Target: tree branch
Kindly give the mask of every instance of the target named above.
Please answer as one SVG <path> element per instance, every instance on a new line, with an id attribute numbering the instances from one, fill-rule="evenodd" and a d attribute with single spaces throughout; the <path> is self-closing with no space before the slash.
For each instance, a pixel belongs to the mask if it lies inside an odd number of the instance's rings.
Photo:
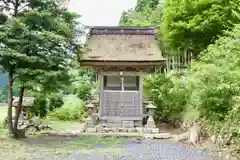
<path id="1" fill-rule="evenodd" d="M 29 3 L 26 4 L 19 9 L 18 11 L 20 11 L 29 5 Z"/>
<path id="2" fill-rule="evenodd" d="M 10 9 L 14 10 L 14 8 L 8 6 L 2 5 L 0 5 L 0 8 L 6 9 Z"/>
<path id="3" fill-rule="evenodd" d="M 5 5 L 9 5 L 10 2 L 13 6 L 15 5 L 15 1 L 13 0 L 3 0 L 3 2 Z"/>

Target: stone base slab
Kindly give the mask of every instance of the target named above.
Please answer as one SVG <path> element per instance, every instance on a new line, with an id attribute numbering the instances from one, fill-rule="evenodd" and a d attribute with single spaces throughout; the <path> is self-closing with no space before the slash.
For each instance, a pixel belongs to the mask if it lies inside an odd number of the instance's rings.
<path id="1" fill-rule="evenodd" d="M 160 133 L 158 134 L 144 134 L 144 138 L 147 139 L 169 139 L 173 138 L 173 135 L 172 135 L 168 133 Z"/>
<path id="2" fill-rule="evenodd" d="M 151 134 L 155 134 L 159 133 L 159 129 L 157 128 L 152 128 L 144 127 L 143 129 L 143 133 Z"/>
<path id="3" fill-rule="evenodd" d="M 134 128 L 134 122 L 132 121 L 122 121 L 121 124 L 122 127 L 125 128 Z"/>
<path id="4" fill-rule="evenodd" d="M 97 129 L 93 127 L 94 128 L 87 128 L 86 127 L 85 132 L 92 133 L 96 133 L 97 131 Z"/>
<path id="5" fill-rule="evenodd" d="M 133 133 L 138 132 L 138 129 L 133 127 L 134 128 L 121 128 L 123 127 L 119 128 L 114 128 L 116 127 L 111 128 L 105 127 L 97 126 L 95 127 L 96 131 L 96 132 L 101 133 L 107 133 L 112 132 L 117 133 L 126 132 Z M 94 132 L 95 130 L 91 128 L 90 127 L 90 132 Z M 88 128 L 87 128 L 85 132 L 88 132 Z"/>

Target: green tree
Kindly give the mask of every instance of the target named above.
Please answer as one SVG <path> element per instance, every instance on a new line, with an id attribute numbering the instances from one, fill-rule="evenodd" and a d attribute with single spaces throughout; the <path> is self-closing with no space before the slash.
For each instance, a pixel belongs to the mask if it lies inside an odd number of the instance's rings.
<path id="1" fill-rule="evenodd" d="M 0 102 L 2 100 L 3 101 L 7 101 L 8 97 L 8 86 L 5 86 L 1 91 L 0 93 L 1 97 Z M 16 86 L 14 86 L 13 89 L 13 96 L 19 96 L 19 88 Z"/>
<path id="2" fill-rule="evenodd" d="M 74 28 L 76 24 L 75 19 L 79 16 L 69 12 L 64 8 L 60 8 L 59 2 L 54 0 L 21 1 L 15 0 L 11 0 L 7 1 L 4 1 L 5 6 L 1 8 L 10 10 L 9 5 L 13 9 L 12 13 L 13 17 L 8 18 L 0 27 L 0 35 L 1 43 L 0 47 L 1 65 L 6 72 L 8 72 L 9 87 L 8 92 L 8 111 L 9 131 L 17 137 L 17 127 L 18 117 L 21 111 L 21 106 L 23 94 L 26 87 L 32 87 L 34 83 L 39 85 L 46 89 L 52 86 L 56 82 L 53 80 L 60 80 L 56 77 L 67 71 L 66 70 L 74 58 L 79 58 L 73 55 L 79 51 L 80 47 L 75 41 L 75 36 L 76 36 Z M 12 92 L 13 82 L 17 79 L 20 86 L 20 96 L 18 113 L 16 117 L 14 127 L 12 124 Z M 64 80 L 67 77 L 63 77 Z M 46 84 L 52 84 L 47 86 Z"/>
<path id="3" fill-rule="evenodd" d="M 92 91 L 96 86 L 95 79 L 96 81 L 96 75 L 95 75 L 91 72 L 83 68 L 80 69 L 74 70 L 73 71 L 73 81 L 72 79 L 73 88 L 72 93 L 74 94 L 80 99 L 84 101 L 90 100 L 89 99 L 92 93 Z"/>
<path id="4" fill-rule="evenodd" d="M 167 0 L 165 3 L 163 13 L 163 21 L 161 24 L 161 28 L 160 32 L 162 33 L 164 41 L 164 45 L 168 48 L 173 49 L 179 51 L 187 51 L 192 53 L 196 58 L 200 52 L 207 48 L 207 46 L 224 34 L 224 30 L 231 30 L 234 26 L 234 24 L 239 22 L 240 16 L 240 10 L 239 6 L 240 2 L 239 0 L 192 0 Z"/>
<path id="5" fill-rule="evenodd" d="M 163 6 L 162 1 L 156 0 L 138 0 L 135 9 L 131 9 L 122 13 L 119 24 L 123 26 L 149 26 L 160 25 L 160 24 L 162 17 L 162 12 Z"/>

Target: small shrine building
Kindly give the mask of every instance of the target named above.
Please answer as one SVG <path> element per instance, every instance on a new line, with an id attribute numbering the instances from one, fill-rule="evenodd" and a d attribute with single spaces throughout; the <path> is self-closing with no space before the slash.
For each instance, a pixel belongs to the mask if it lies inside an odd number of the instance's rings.
<path id="1" fill-rule="evenodd" d="M 113 125 L 113 123 L 120 125 L 124 122 L 128 122 L 134 126 L 131 127 L 141 127 L 143 118 L 143 79 L 144 75 L 151 73 L 157 68 L 161 67 L 165 62 L 165 60 L 162 56 L 156 36 L 156 31 L 159 27 L 137 27 L 103 26 L 96 27 L 91 27 L 88 38 L 86 42 L 86 53 L 82 55 L 81 66 L 90 68 L 99 75 L 100 86 L 98 110 L 97 112 L 100 124 L 109 124 Z"/>

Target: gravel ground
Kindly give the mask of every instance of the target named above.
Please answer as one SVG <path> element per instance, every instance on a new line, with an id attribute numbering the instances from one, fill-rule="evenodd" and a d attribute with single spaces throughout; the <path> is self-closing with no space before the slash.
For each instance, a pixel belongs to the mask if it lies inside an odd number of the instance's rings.
<path id="1" fill-rule="evenodd" d="M 38 137 L 36 136 L 35 137 L 31 137 L 22 140 L 0 139 L 0 159 L 9 160 L 229 160 L 231 159 L 214 158 L 210 158 L 210 155 L 205 151 L 194 148 L 187 147 L 183 144 L 167 140 L 137 140 L 137 138 L 128 138 L 110 137 L 106 138 L 98 137 L 74 137 L 42 136 Z"/>
<path id="2" fill-rule="evenodd" d="M 81 149 L 76 149 L 68 154 L 65 153 L 64 155 L 60 154 L 56 156 L 52 157 L 52 154 L 45 152 L 46 153 L 41 152 L 41 156 L 39 156 L 43 158 L 38 158 L 38 160 L 48 160 L 52 159 L 57 160 L 209 160 L 211 159 L 206 152 L 193 148 L 188 148 L 181 144 L 175 144 L 170 142 L 155 140 L 145 140 L 140 143 L 131 141 L 125 141 L 120 144 L 114 145 L 114 147 L 108 147 L 101 145 L 95 147 L 95 148 L 83 150 Z"/>

